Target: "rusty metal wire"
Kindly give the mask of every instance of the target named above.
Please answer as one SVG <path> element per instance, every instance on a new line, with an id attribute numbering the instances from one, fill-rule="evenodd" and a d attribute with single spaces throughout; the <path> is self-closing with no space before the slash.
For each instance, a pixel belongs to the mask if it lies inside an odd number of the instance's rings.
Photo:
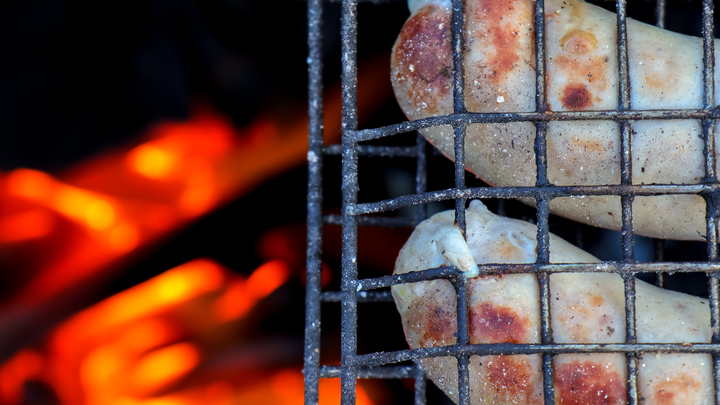
<path id="1" fill-rule="evenodd" d="M 308 0 L 309 133 L 307 283 L 305 337 L 305 404 L 318 404 L 319 378 L 340 378 L 342 405 L 355 404 L 358 378 L 415 379 L 414 404 L 426 403 L 426 377 L 418 365 L 396 365 L 402 362 L 440 356 L 453 356 L 458 359 L 459 403 L 469 405 L 469 358 L 474 355 L 542 354 L 545 404 L 554 404 L 554 356 L 563 353 L 623 353 L 627 356 L 628 386 L 628 404 L 639 404 L 637 353 L 707 353 L 712 355 L 716 402 L 720 404 L 720 257 L 716 234 L 720 188 L 716 174 L 714 124 L 720 117 L 720 109 L 713 105 L 715 90 L 714 78 L 713 1 L 702 0 L 704 108 L 676 110 L 632 110 L 628 72 L 626 0 L 616 0 L 619 74 L 618 109 L 610 111 L 547 112 L 546 97 L 544 0 L 536 0 L 534 13 L 536 66 L 536 111 L 520 113 L 474 113 L 466 111 L 464 103 L 463 43 L 462 39 L 464 0 L 452 0 L 452 42 L 454 70 L 453 114 L 365 129 L 358 129 L 357 106 L 357 5 L 363 0 L 343 0 L 341 13 L 343 134 L 341 145 L 323 146 L 322 125 L 322 26 L 323 4 L 322 0 Z M 519 197 L 535 198 L 537 210 L 537 262 L 529 264 L 501 265 L 480 265 L 480 274 L 528 273 L 537 275 L 540 289 L 541 341 L 537 344 L 469 344 L 467 294 L 464 279 L 456 268 L 444 267 L 392 276 L 358 279 L 357 233 L 360 226 L 413 227 L 426 217 L 426 203 L 455 200 L 456 223 L 464 233 L 466 201 L 473 198 L 509 199 Z M 388 286 L 434 279 L 451 280 L 458 293 L 458 344 L 449 346 L 358 354 L 358 303 L 392 302 Z M 625 290 L 626 330 L 625 342 L 614 344 L 554 344 L 552 336 L 549 306 L 549 275 L 564 272 L 613 272 L 622 276 Z M 706 273 L 708 277 L 711 324 L 714 334 L 710 344 L 638 344 L 636 335 L 635 275 L 649 272 L 658 273 L 658 284 L 664 283 L 664 273 Z M 619 195 L 622 209 L 621 260 L 579 265 L 549 264 L 549 202 L 556 197 Z M 693 194 L 705 197 L 707 217 L 707 262 L 664 262 L 661 253 L 653 263 L 636 263 L 633 227 L 633 201 L 636 196 Z M 595 186 L 551 186 L 547 176 L 547 121 L 611 120 L 619 123 L 621 151 L 621 182 L 617 185 Z M 631 135 L 634 120 L 656 120 L 695 119 L 701 123 L 705 160 L 705 176 L 700 184 L 633 185 Z M 533 122 L 536 129 L 535 151 L 538 182 L 532 187 L 467 187 L 465 183 L 464 132 L 470 123 Z M 455 137 L 454 188 L 427 192 L 425 140 L 418 134 L 415 145 L 402 147 L 366 145 L 359 143 L 440 125 L 452 125 Z M 415 193 L 373 202 L 358 202 L 358 160 L 359 156 L 416 159 Z M 323 225 L 342 226 L 342 254 L 340 291 L 323 291 L 320 285 Z M 320 308 L 323 303 L 341 303 L 340 366 L 320 365 Z M 323 156 L 340 156 L 342 160 L 342 212 L 338 215 L 322 215 Z M 369 216 L 414 206 L 412 218 Z M 665 0 L 656 0 L 655 11 L 658 27 L 664 27 L 666 20 Z"/>

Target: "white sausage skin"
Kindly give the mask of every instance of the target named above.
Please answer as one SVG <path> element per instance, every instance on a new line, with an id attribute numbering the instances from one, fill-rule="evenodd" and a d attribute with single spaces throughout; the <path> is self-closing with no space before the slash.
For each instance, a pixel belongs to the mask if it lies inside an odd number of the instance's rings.
<path id="1" fill-rule="evenodd" d="M 536 112 L 533 2 L 529 0 L 467 0 L 466 5 L 465 54 L 465 103 L 470 112 Z M 550 112 L 618 109 L 619 91 L 615 14 L 578 0 L 546 0 L 545 5 L 546 37 L 546 103 Z M 449 2 L 445 0 L 416 0 L 410 2 L 412 14 L 398 37 L 393 51 L 391 78 L 399 104 L 410 120 L 452 113 L 452 85 L 453 75 Z M 703 108 L 702 43 L 700 39 L 670 32 L 628 19 L 628 48 L 631 109 Z M 559 186 L 620 184 L 620 126 L 614 121 L 550 121 L 547 127 L 548 181 Z M 632 184 L 699 184 L 705 174 L 702 133 L 699 120 L 632 121 L 631 150 Z M 469 126 L 466 141 L 466 168 L 493 186 L 534 186 L 536 182 L 535 125 L 530 121 L 496 124 L 474 124 Z M 703 240 L 706 234 L 704 199 L 697 195 L 638 196 L 634 203 L 634 231 L 642 235 L 666 239 Z M 556 198 L 549 203 L 552 212 L 584 223 L 619 230 L 621 223 L 620 198 L 615 196 Z M 452 128 L 435 127 L 422 130 L 423 135 L 449 158 L 454 156 Z M 720 128 L 716 128 L 716 143 L 720 142 Z M 720 66 L 720 52 L 716 52 L 716 65 Z M 715 104 L 720 103 L 720 92 L 716 92 Z M 716 73 L 715 81 L 720 84 L 720 73 Z"/>
<path id="2" fill-rule="evenodd" d="M 550 276 L 550 313 L 554 343 L 623 343 L 625 338 L 624 283 L 619 275 L 602 273 L 557 273 Z M 470 343 L 540 343 L 539 288 L 534 274 L 507 274 L 500 276 L 479 276 L 469 280 Z M 639 343 L 672 343 L 709 342 L 712 335 L 708 300 L 666 290 L 636 280 L 636 310 L 637 338 Z M 639 392 L 645 404 L 709 404 L 714 399 L 711 356 L 704 354 L 646 354 L 639 358 Z M 595 354 L 563 354 L 555 357 L 555 403 L 572 404 L 623 404 L 627 402 L 627 366 L 624 354 L 599 353 Z M 447 280 L 432 281 L 393 286 L 392 293 L 401 316 L 407 340 L 411 348 L 451 345 L 456 342 L 456 292 Z M 470 370 L 470 392 L 473 404 L 543 404 L 541 355 L 472 356 Z M 467 246 L 451 248 L 455 252 L 469 251 L 472 257 L 463 259 L 455 257 L 454 261 L 483 263 L 531 263 L 536 261 L 536 227 L 529 223 L 493 215 L 478 201 L 473 201 L 467 211 Z M 454 212 L 448 211 L 435 215 L 418 226 L 402 249 L 396 262 L 395 275 L 452 264 L 442 253 L 452 243 L 465 244 L 463 239 L 436 240 L 453 228 Z M 428 375 L 445 393 L 457 402 L 457 364 L 455 359 L 443 357 L 420 361 Z M 551 234 L 550 241 L 550 260 L 554 263 L 597 263 L 596 258 Z"/>

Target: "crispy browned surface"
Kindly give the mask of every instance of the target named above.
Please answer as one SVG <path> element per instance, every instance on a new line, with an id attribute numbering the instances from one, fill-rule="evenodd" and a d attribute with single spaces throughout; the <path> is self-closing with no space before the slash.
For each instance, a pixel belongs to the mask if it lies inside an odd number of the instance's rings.
<path id="1" fill-rule="evenodd" d="M 395 266 L 396 274 L 448 265 L 452 262 L 501 263 L 530 263 L 536 260 L 536 228 L 531 224 L 494 215 L 475 200 L 467 211 L 467 243 L 453 228 L 453 211 L 438 214 L 419 225 L 401 251 Z M 550 311 L 554 341 L 558 343 L 622 343 L 625 338 L 625 309 L 623 284 L 620 275 L 599 273 L 563 273 L 550 276 Z M 469 280 L 470 343 L 540 343 L 539 289 L 535 276 L 530 274 L 507 274 L 499 276 L 479 276 Z M 636 284 L 637 337 L 639 343 L 666 343 L 709 342 L 711 335 L 708 300 L 658 288 L 638 280 Z M 711 357 L 703 354 L 643 354 L 639 362 L 639 391 L 646 404 L 696 404 L 711 403 L 713 392 Z M 456 314 L 457 297 L 452 284 L 445 280 L 398 285 L 392 289 L 409 345 L 413 348 L 450 345 L 456 342 L 457 325 Z M 626 404 L 626 362 L 623 354 L 559 354 L 555 359 L 555 393 L 558 404 Z M 539 355 L 471 357 L 470 390 L 473 404 L 543 404 L 541 363 Z M 435 358 L 421 361 L 431 379 L 457 402 L 457 362 L 451 358 Z M 596 258 L 551 234 L 550 245 L 551 263 L 580 263 L 597 262 Z M 464 261 L 462 251 L 474 256 Z"/>
<path id="2" fill-rule="evenodd" d="M 467 0 L 466 5 L 465 56 L 465 103 L 470 112 L 535 112 L 535 64 L 532 2 L 528 0 Z M 617 109 L 618 105 L 618 71 L 615 14 L 577 0 L 547 0 L 546 5 L 546 101 L 549 111 Z M 414 11 L 399 36 L 392 55 L 391 77 L 398 102 L 410 119 L 452 113 L 452 64 L 449 2 L 445 0 L 411 0 Z M 672 33 L 628 19 L 631 107 L 638 109 L 702 108 L 702 43 L 699 39 Z M 610 121 L 548 122 L 547 144 L 549 181 L 556 185 L 611 185 L 620 183 L 620 145 L 619 124 Z M 692 120 L 634 121 L 631 140 L 633 184 L 698 184 L 704 175 L 703 144 L 699 122 Z M 535 126 L 528 122 L 469 125 L 466 141 L 466 160 L 468 169 L 490 184 L 498 186 L 534 186 L 536 181 L 534 146 Z M 662 238 L 703 240 L 705 233 L 705 202 L 695 195 L 637 197 L 634 206 L 634 231 L 643 235 Z M 591 225 L 619 229 L 621 221 L 620 199 L 616 197 L 597 196 L 588 198 L 571 197 L 553 200 L 550 207 L 553 212 Z M 446 156 L 453 157 L 452 129 L 438 126 L 420 131 Z"/>

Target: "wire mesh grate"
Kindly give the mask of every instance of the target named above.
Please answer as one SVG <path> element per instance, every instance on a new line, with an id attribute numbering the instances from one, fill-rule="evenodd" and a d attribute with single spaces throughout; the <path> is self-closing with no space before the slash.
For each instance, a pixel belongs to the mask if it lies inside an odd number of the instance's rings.
<path id="1" fill-rule="evenodd" d="M 619 79 L 618 108 L 610 111 L 572 111 L 547 113 L 544 0 L 534 1 L 536 111 L 520 113 L 469 113 L 465 107 L 463 59 L 464 0 L 452 0 L 452 41 L 454 72 L 453 113 L 368 129 L 359 129 L 357 103 L 357 74 L 358 0 L 344 0 L 341 7 L 342 73 L 342 145 L 323 145 L 323 76 L 322 34 L 324 4 L 322 0 L 308 0 L 309 87 L 308 218 L 306 321 L 305 332 L 305 404 L 318 404 L 320 378 L 339 378 L 341 382 L 341 400 L 343 404 L 355 404 L 357 379 L 414 379 L 414 404 L 425 404 L 427 380 L 417 361 L 429 357 L 453 356 L 458 359 L 459 404 L 470 404 L 469 385 L 469 357 L 478 355 L 541 354 L 544 402 L 554 404 L 554 356 L 567 353 L 623 353 L 627 360 L 627 399 L 629 404 L 641 403 L 638 391 L 638 353 L 707 353 L 713 356 L 715 403 L 720 403 L 720 265 L 717 244 L 718 197 L 720 189 L 715 168 L 715 122 L 720 116 L 720 111 L 714 105 L 714 18 L 713 1 L 702 1 L 703 65 L 703 108 L 646 110 L 632 110 L 628 62 L 627 5 L 625 0 L 616 1 Z M 412 227 L 427 217 L 427 203 L 454 200 L 456 225 L 465 232 L 465 206 L 470 198 L 506 199 L 519 197 L 533 198 L 536 202 L 537 238 L 537 261 L 531 264 L 481 265 L 481 275 L 527 273 L 537 275 L 540 292 L 541 338 L 538 344 L 502 343 L 469 345 L 468 296 L 464 278 L 457 269 L 446 267 L 398 275 L 359 279 L 358 274 L 358 226 Z M 388 289 L 391 285 L 438 279 L 450 280 L 456 288 L 458 299 L 458 339 L 456 345 L 358 354 L 358 304 L 393 301 Z M 625 300 L 625 343 L 605 344 L 558 344 L 553 342 L 550 314 L 549 276 L 565 272 L 613 272 L 622 276 Z M 653 344 L 636 342 L 635 277 L 641 273 L 657 273 L 657 284 L 663 286 L 665 273 L 688 273 L 701 272 L 708 275 L 708 293 L 713 334 L 710 344 Z M 551 264 L 549 248 L 549 202 L 557 197 L 619 195 L 622 209 L 621 245 L 622 259 L 584 265 Z M 555 186 L 548 181 L 547 124 L 551 121 L 609 120 L 619 123 L 621 184 L 596 186 Z M 636 197 L 669 194 L 701 195 L 706 201 L 707 260 L 681 263 L 663 261 L 663 241 L 656 241 L 656 262 L 637 262 L 633 229 L 633 202 Z M 699 184 L 638 185 L 633 183 L 631 141 L 634 121 L 695 119 L 701 123 L 705 175 Z M 536 184 L 532 187 L 467 187 L 465 180 L 465 133 L 469 124 L 506 122 L 532 122 L 535 127 Z M 413 193 L 371 202 L 358 202 L 358 157 L 415 158 L 415 188 Z M 428 192 L 426 141 L 418 134 L 413 146 L 381 146 L 360 144 L 438 125 L 451 125 L 454 133 L 454 187 Z M 340 289 L 336 291 L 321 291 L 322 231 L 324 226 L 341 226 L 342 259 Z M 321 307 L 324 303 L 339 303 L 341 307 L 340 365 L 323 365 L 320 361 L 321 337 Z M 323 214 L 323 161 L 328 156 L 340 156 L 342 205 L 340 214 Z M 658 0 L 655 4 L 656 25 L 663 28 L 666 21 L 666 1 Z M 368 216 L 410 207 L 414 209 L 412 217 L 386 217 Z M 412 360 L 415 365 L 395 365 Z"/>

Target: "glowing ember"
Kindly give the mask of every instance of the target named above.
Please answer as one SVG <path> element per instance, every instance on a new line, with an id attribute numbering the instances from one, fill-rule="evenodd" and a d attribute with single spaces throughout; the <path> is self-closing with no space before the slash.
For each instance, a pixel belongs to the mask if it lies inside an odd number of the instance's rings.
<path id="1" fill-rule="evenodd" d="M 4 364 L 0 370 L 0 396 L 5 404 L 6 400 L 8 404 L 18 403 L 21 399 L 21 392 L 23 384 L 27 379 L 32 378 L 39 374 L 43 368 L 44 360 L 40 354 L 33 350 L 25 349 L 16 354 L 13 358 Z"/>
<path id="2" fill-rule="evenodd" d="M 239 131 L 224 117 L 206 108 L 199 108 L 188 122 L 157 124 L 140 143 L 96 157 L 64 173 L 52 175 L 35 170 L 19 169 L 0 174 L 0 252 L 12 273 L 6 290 L 15 292 L 0 305 L 0 332 L 6 342 L 4 355 L 16 354 L 0 366 L 0 404 L 18 405 L 35 390 L 51 392 L 60 404 L 87 405 L 293 404 L 303 402 L 302 377 L 298 370 L 265 370 L 261 381 L 248 385 L 243 382 L 258 375 L 258 371 L 217 370 L 212 361 L 243 339 L 235 335 L 250 312 L 292 276 L 288 262 L 276 260 L 265 263 L 246 278 L 232 274 L 211 260 L 197 259 L 109 298 L 72 316 L 51 332 L 38 348 L 18 350 L 28 337 L 46 333 L 48 328 L 91 302 L 92 293 L 99 291 L 144 248 L 151 247 L 192 221 L 258 186 L 268 179 L 305 163 L 307 152 L 307 121 L 305 108 L 279 122 L 263 116 Z M 370 84 L 358 95 L 358 109 L 363 115 L 390 96 L 386 59 L 379 59 L 360 67 L 361 80 Z M 326 94 L 325 127 L 328 143 L 338 143 L 340 131 L 340 86 Z M 337 380 L 321 381 L 321 395 L 336 403 Z M 360 386 L 357 399 L 365 402 L 366 395 Z M 277 389 L 283 381 L 288 387 Z"/>
<path id="3" fill-rule="evenodd" d="M 214 308 L 214 312 L 218 319 L 226 321 L 238 318 L 244 315 L 254 306 L 256 302 L 264 298 L 280 286 L 286 282 L 290 275 L 290 270 L 286 263 L 277 260 L 266 263 L 255 270 L 247 280 L 238 280 L 229 286 L 226 293 L 219 298 Z"/>
<path id="4" fill-rule="evenodd" d="M 171 382 L 178 379 L 189 372 L 198 365 L 200 358 L 200 354 L 198 350 L 194 345 L 187 343 L 181 343 L 157 350 L 139 359 L 131 373 L 129 383 L 133 391 L 144 392 L 150 392 Z"/>
<path id="5" fill-rule="evenodd" d="M 168 176 L 168 175 L 177 163 L 177 159 L 167 151 L 152 145 L 145 144 L 139 146 L 132 150 L 128 156 L 128 162 L 130 167 L 139 173 L 148 177 L 156 179 L 160 179 Z"/>
<path id="6" fill-rule="evenodd" d="M 238 387 L 233 375 L 215 376 L 210 383 L 200 378 L 195 383 L 191 376 L 204 371 L 205 353 L 219 350 L 218 339 L 226 333 L 228 322 L 238 319 L 288 280 L 291 272 L 285 262 L 271 261 L 259 267 L 246 279 L 230 272 L 211 260 L 197 259 L 175 268 L 107 299 L 79 313 L 55 329 L 40 351 L 22 350 L 0 368 L 0 403 L 13 405 L 21 403 L 25 382 L 31 380 L 45 381 L 53 388 L 62 404 L 107 405 L 180 403 L 189 404 L 218 404 L 233 403 L 259 387 Z M 242 313 L 234 312 L 224 318 L 206 315 L 235 303 L 238 299 L 245 300 Z M 300 386 L 292 402 L 272 402 L 277 403 L 297 403 L 302 396 L 302 379 L 300 375 Z M 185 388 L 179 390 L 173 385 L 182 380 Z M 243 294 L 236 296 L 238 285 L 244 285 Z M 272 390 L 272 383 L 268 381 L 264 389 Z M 271 394 L 280 397 L 288 392 Z"/>
<path id="7" fill-rule="evenodd" d="M 5 203 L 0 209 L 0 249 L 3 244 L 32 241 L 33 260 L 26 260 L 29 251 L 11 250 L 5 261 L 17 261 L 16 271 L 32 277 L 27 281 L 11 288 L 18 293 L 5 302 L 26 306 L 31 303 L 41 304 L 60 295 L 71 294 L 70 287 L 82 282 L 98 283 L 99 279 L 89 280 L 103 270 L 123 268 L 118 265 L 141 247 L 150 245 L 192 220 L 249 191 L 270 178 L 305 163 L 307 152 L 307 120 L 305 108 L 298 109 L 296 117 L 284 115 L 281 122 L 261 115 L 241 131 L 234 128 L 229 120 L 202 105 L 187 122 L 158 124 L 148 133 L 144 141 L 130 148 L 107 153 L 57 176 L 30 169 L 19 169 L 0 176 L 0 193 Z M 387 59 L 380 57 L 361 66 L 359 80 L 369 84 L 358 95 L 358 111 L 362 115 L 379 106 L 391 94 L 387 79 Z M 325 131 L 328 144 L 339 141 L 341 117 L 341 98 L 338 86 L 325 95 Z"/>
<path id="8" fill-rule="evenodd" d="M 0 244 L 8 244 L 42 237 L 50 233 L 55 224 L 55 218 L 46 210 L 39 208 L 27 210 L 16 214 L 8 215 L 0 219 Z"/>

